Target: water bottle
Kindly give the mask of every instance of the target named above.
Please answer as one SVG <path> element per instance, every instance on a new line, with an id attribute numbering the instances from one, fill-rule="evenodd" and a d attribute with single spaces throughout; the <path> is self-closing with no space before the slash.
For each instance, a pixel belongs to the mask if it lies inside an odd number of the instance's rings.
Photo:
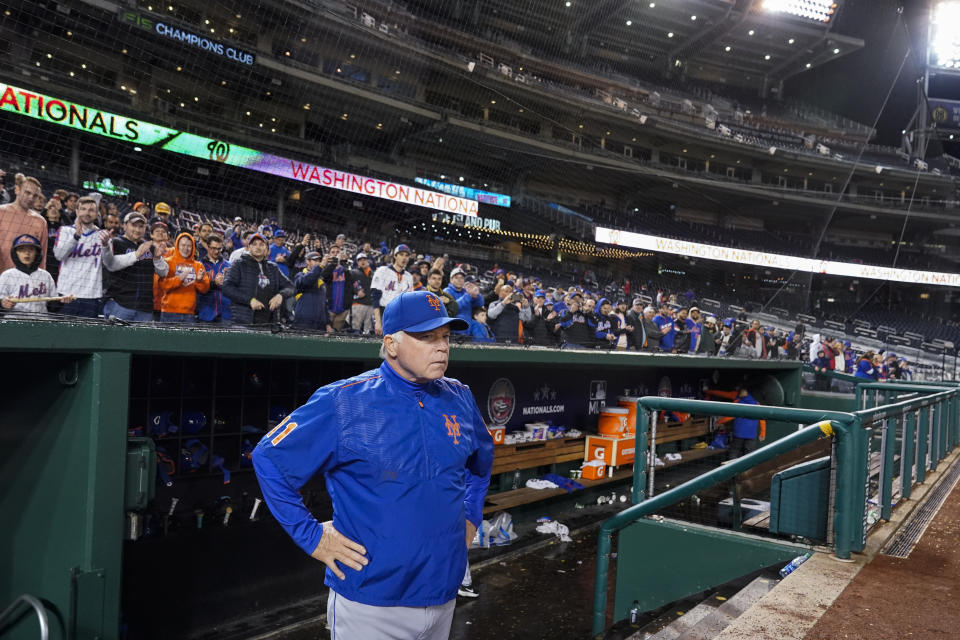
<path id="1" fill-rule="evenodd" d="M 640 614 L 640 607 L 638 601 L 634 600 L 629 613 L 630 625 L 638 625 Z"/>
<path id="2" fill-rule="evenodd" d="M 518 489 L 520 485 L 520 471 L 519 469 L 514 472 L 512 484 L 512 489 Z"/>
<path id="3" fill-rule="evenodd" d="M 811 554 L 807 553 L 796 557 L 792 560 L 779 571 L 780 578 L 784 578 L 795 570 L 809 558 Z"/>

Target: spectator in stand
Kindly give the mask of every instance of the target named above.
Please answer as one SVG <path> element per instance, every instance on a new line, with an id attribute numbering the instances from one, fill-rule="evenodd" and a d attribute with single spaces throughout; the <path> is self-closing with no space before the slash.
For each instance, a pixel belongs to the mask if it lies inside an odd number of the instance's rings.
<path id="1" fill-rule="evenodd" d="M 795 328 L 786 338 L 786 350 L 787 358 L 791 360 L 799 360 L 802 350 L 802 345 L 805 333 L 805 325 L 802 323 L 798 323 Z M 854 362 L 850 369 L 851 371 L 856 367 Z"/>
<path id="2" fill-rule="evenodd" d="M 153 320 L 153 286 L 154 274 L 161 278 L 169 273 L 169 265 L 164 259 L 166 245 L 143 240 L 146 228 L 146 219 L 141 213 L 131 212 L 124 218 L 124 232 L 122 236 L 110 239 L 103 253 L 103 263 L 109 273 L 109 278 L 105 279 L 104 305 L 103 312 L 105 318 L 114 318 L 134 322 L 149 322 Z"/>
<path id="3" fill-rule="evenodd" d="M 61 198 L 62 204 L 62 208 L 60 212 L 60 218 L 63 224 L 71 224 L 75 221 L 78 202 L 80 197 L 76 192 L 67 192 L 66 195 Z"/>
<path id="4" fill-rule="evenodd" d="M 120 218 L 118 213 L 108 212 L 104 219 L 103 230 L 110 234 L 111 238 L 117 235 L 118 231 L 121 227 Z"/>
<path id="5" fill-rule="evenodd" d="M 305 255 L 310 252 L 314 251 L 313 244 L 313 238 L 310 233 L 305 233 L 300 242 L 295 243 L 294 247 L 287 258 L 287 263 L 288 269 L 301 269 L 305 265 Z M 299 263 L 304 262 L 302 266 Z"/>
<path id="6" fill-rule="evenodd" d="M 904 380 L 909 381 L 913 379 L 913 372 L 906 358 L 902 357 L 898 360 L 899 365 L 901 378 Z"/>
<path id="7" fill-rule="evenodd" d="M 618 337 L 616 342 L 613 347 L 618 350 L 625 350 L 631 347 L 630 341 L 635 330 L 636 326 L 628 322 L 626 317 L 627 309 L 627 301 L 624 299 L 619 299 L 611 313 L 616 319 L 619 325 Z"/>
<path id="8" fill-rule="evenodd" d="M 54 297 L 56 286 L 51 275 L 40 267 L 42 242 L 37 238 L 28 234 L 23 234 L 13 240 L 11 251 L 11 260 L 15 266 L 0 274 L 0 309 L 5 312 L 12 311 L 35 314 L 45 314 L 59 306 L 59 304 L 72 301 L 69 296 L 58 302 L 18 302 L 23 299 Z"/>
<path id="9" fill-rule="evenodd" d="M 890 380 L 898 380 L 901 378 L 899 365 L 897 356 L 893 353 L 887 353 L 884 357 L 885 377 Z"/>
<path id="10" fill-rule="evenodd" d="M 594 332 L 594 336 L 596 340 L 596 347 L 604 349 L 609 349 L 613 348 L 619 334 L 619 323 L 615 318 L 611 318 L 612 307 L 608 299 L 604 298 L 599 301 L 599 313 L 595 314 L 595 320 L 596 326 Z"/>
<path id="11" fill-rule="evenodd" d="M 373 271 L 370 266 L 370 261 L 366 253 L 361 252 L 356 255 L 357 268 L 354 274 L 355 278 L 354 283 L 355 288 L 353 302 L 351 309 L 351 326 L 354 331 L 366 335 L 374 332 L 374 319 L 373 308 L 370 294 Z"/>
<path id="12" fill-rule="evenodd" d="M 223 294 L 232 302 L 231 311 L 232 319 L 235 324 L 250 325 L 260 325 L 269 324 L 275 313 L 282 305 L 285 299 L 294 295 L 294 286 L 280 271 L 276 264 L 269 261 L 267 240 L 262 234 L 256 233 L 250 236 L 247 242 L 247 253 L 242 255 L 237 263 L 230 265 L 222 289 Z"/>
<path id="13" fill-rule="evenodd" d="M 229 235 L 226 238 L 224 246 L 224 250 L 230 252 L 243 247 L 243 221 L 241 217 L 237 216 L 234 219 L 231 231 Z"/>
<path id="14" fill-rule="evenodd" d="M 487 324 L 487 311 L 483 306 L 474 308 L 469 328 L 467 332 L 472 338 L 474 342 L 488 343 L 496 341 L 495 335 Z"/>
<path id="15" fill-rule="evenodd" d="M 306 256 L 306 267 L 294 277 L 294 286 L 296 293 L 296 300 L 294 314 L 294 328 L 332 332 L 335 328 L 331 325 L 328 310 L 328 296 L 322 274 L 327 269 L 338 262 L 339 250 L 333 244 L 329 253 L 322 258 L 318 252 L 309 252 Z"/>
<path id="16" fill-rule="evenodd" d="M 710 356 L 716 355 L 718 347 L 718 338 L 721 333 L 717 326 L 717 319 L 713 316 L 709 316 L 704 321 L 703 330 L 700 339 L 700 345 L 697 352 Z"/>
<path id="17" fill-rule="evenodd" d="M 736 347 L 733 343 L 734 334 L 733 333 L 733 319 L 727 319 L 723 321 L 720 333 L 716 336 L 717 350 L 717 355 L 721 357 L 731 355 L 736 352 Z"/>
<path id="18" fill-rule="evenodd" d="M 866 351 L 861 357 L 857 363 L 857 368 L 855 374 L 854 372 L 855 377 L 875 381 L 879 378 L 879 373 L 873 365 L 875 355 L 873 351 Z"/>
<path id="19" fill-rule="evenodd" d="M 692 333 L 691 326 L 692 322 L 688 316 L 689 311 L 685 306 L 677 310 L 677 314 L 674 320 L 674 344 L 673 353 L 686 354 L 691 350 Z"/>
<path id="20" fill-rule="evenodd" d="M 152 229 L 153 223 L 159 221 L 165 223 L 169 236 L 174 238 L 179 236 L 180 232 L 179 228 L 173 223 L 172 216 L 172 209 L 166 202 L 158 202 L 154 208 L 154 217 L 149 221 Z"/>
<path id="21" fill-rule="evenodd" d="M 563 341 L 562 348 L 585 348 L 596 343 L 595 335 L 596 325 L 592 318 L 592 314 L 588 314 L 581 310 L 582 295 L 577 293 L 568 297 L 565 302 L 567 309 L 558 321 L 557 327 L 562 331 Z"/>
<path id="22" fill-rule="evenodd" d="M 634 327 L 634 330 L 628 334 L 630 348 L 638 351 L 643 350 L 647 339 L 647 327 L 643 324 L 644 313 L 643 302 L 641 298 L 635 297 L 632 302 L 631 308 L 625 312 L 625 323 Z M 657 327 L 657 338 L 659 343 L 659 327 Z"/>
<path id="23" fill-rule="evenodd" d="M 882 352 L 880 353 L 876 353 L 873 357 L 873 366 L 875 370 L 877 378 L 880 382 L 886 380 L 886 371 L 884 367 L 884 362 Z"/>
<path id="24" fill-rule="evenodd" d="M 270 247 L 269 254 L 269 260 L 275 263 L 285 277 L 289 277 L 289 271 L 288 258 L 290 254 L 290 250 L 285 247 L 286 233 L 283 229 L 276 229 L 272 238 L 273 243 Z"/>
<path id="25" fill-rule="evenodd" d="M 98 209 L 96 201 L 91 196 L 79 199 L 75 226 L 62 226 L 53 251 L 60 262 L 60 268 L 57 286 L 59 294 L 74 296 L 76 300 L 63 306 L 62 314 L 93 318 L 99 317 L 102 307 L 103 286 L 102 267 L 102 255 L 103 247 L 109 240 L 109 236 L 101 231 L 94 223 Z"/>
<path id="26" fill-rule="evenodd" d="M 674 350 L 674 346 L 676 334 L 674 327 L 674 321 L 672 317 L 672 311 L 668 303 L 661 303 L 659 313 L 652 320 L 661 328 L 660 347 L 661 351 L 669 353 Z"/>
<path id="27" fill-rule="evenodd" d="M 448 315 L 452 317 L 459 317 L 459 304 L 449 292 L 441 287 L 444 275 L 442 270 L 438 269 L 431 269 L 428 274 L 426 284 L 426 290 L 434 294 L 440 299 L 444 306 Z"/>
<path id="28" fill-rule="evenodd" d="M 641 324 L 643 331 L 644 341 L 641 349 L 646 352 L 651 353 L 656 353 L 663 350 L 662 343 L 662 338 L 665 333 L 670 333 L 673 329 L 671 324 L 661 326 L 655 322 L 656 310 L 653 306 L 648 306 L 643 309 Z M 634 306 L 637 307 L 636 300 Z"/>
<path id="29" fill-rule="evenodd" d="M 10 203 L 14 198 L 10 189 L 6 187 L 5 180 L 7 173 L 0 168 L 0 205 L 5 205 Z"/>
<path id="30" fill-rule="evenodd" d="M 231 324 L 230 300 L 223 295 L 222 288 L 230 264 L 222 255 L 224 243 L 222 236 L 215 234 L 210 234 L 206 242 L 206 257 L 201 262 L 210 280 L 210 287 L 208 291 L 198 297 L 197 308 L 198 318 L 201 322 L 215 324 Z"/>
<path id="31" fill-rule="evenodd" d="M 207 243 L 214 232 L 213 226 L 210 223 L 204 222 L 199 225 L 199 230 L 196 243 L 197 247 L 196 260 L 202 262 L 207 258 L 207 252 L 208 250 Z"/>
<path id="32" fill-rule="evenodd" d="M 44 215 L 47 221 L 47 246 L 53 246 L 56 242 L 60 227 L 63 225 L 62 209 L 59 203 L 59 199 L 52 198 L 47 203 L 44 209 Z M 51 251 L 47 253 L 44 269 L 56 280 L 59 274 L 59 262 L 53 252 Z"/>
<path id="33" fill-rule="evenodd" d="M 210 277 L 202 263 L 195 260 L 196 246 L 192 235 L 184 232 L 177 237 L 174 251 L 166 259 L 169 269 L 167 275 L 159 279 L 159 286 L 162 292 L 160 321 L 168 323 L 194 323 L 196 319 L 197 297 L 210 289 Z"/>
<path id="34" fill-rule="evenodd" d="M 843 356 L 844 362 L 844 371 L 848 373 L 853 373 L 856 368 L 856 358 L 855 353 L 852 347 L 852 344 L 850 340 L 844 342 Z"/>
<path id="35" fill-rule="evenodd" d="M 491 322 L 491 328 L 498 342 L 507 342 L 517 344 L 523 343 L 523 324 L 529 322 L 532 316 L 530 304 L 520 292 L 515 292 L 511 285 L 506 284 L 502 286 L 506 291 L 499 301 L 492 304 L 488 307 L 487 315 Z"/>
<path id="36" fill-rule="evenodd" d="M 241 246 L 233 250 L 228 259 L 231 265 L 239 261 L 242 256 L 247 253 L 247 243 L 249 242 L 249 238 L 257 232 L 251 230 L 244 232 L 242 237 Z"/>
<path id="37" fill-rule="evenodd" d="M 465 271 L 460 267 L 455 267 L 450 274 L 450 281 L 444 291 L 448 293 L 457 304 L 458 308 L 457 316 L 468 322 L 472 321 L 472 311 L 485 305 L 478 286 L 474 283 L 467 283 Z M 455 331 L 452 333 L 463 333 Z"/>
<path id="38" fill-rule="evenodd" d="M 525 329 L 525 342 L 536 345 L 554 347 L 559 346 L 558 336 L 556 331 L 558 314 L 554 309 L 554 304 L 552 298 L 548 299 L 544 290 L 535 290 L 531 312 L 531 318 Z M 483 307 L 475 307 L 474 316 L 476 311 Z"/>
<path id="39" fill-rule="evenodd" d="M 815 375 L 814 389 L 820 391 L 829 391 L 831 387 L 831 381 L 827 374 L 829 370 L 830 361 L 826 356 L 823 348 L 817 351 L 817 356 L 812 363 L 814 369 Z"/>
<path id="40" fill-rule="evenodd" d="M 344 248 L 337 248 L 333 245 L 330 252 L 326 257 L 326 264 L 321 274 L 321 278 L 327 284 L 327 307 L 330 318 L 329 322 L 335 331 L 342 331 L 352 306 L 356 279 L 356 273 L 352 270 L 349 252 Z"/>
<path id="41" fill-rule="evenodd" d="M 168 257 L 173 253 L 174 249 L 170 240 L 169 229 L 166 223 L 160 220 L 156 220 L 150 224 L 151 235 L 151 239 L 155 246 L 164 248 L 162 254 L 164 258 Z M 153 278 L 153 299 L 154 319 L 160 321 L 161 303 L 163 293 L 159 286 L 159 276 L 155 274 Z"/>
<path id="42" fill-rule="evenodd" d="M 0 273 L 14 267 L 11 251 L 14 239 L 24 234 L 29 234 L 39 239 L 41 243 L 41 264 L 45 264 L 47 255 L 47 223 L 44 217 L 33 210 L 42 206 L 38 203 L 42 197 L 41 184 L 36 178 L 28 177 L 18 173 L 15 177 L 15 199 L 10 203 L 0 206 Z"/>
<path id="43" fill-rule="evenodd" d="M 686 328 L 690 336 L 690 343 L 688 353 L 695 354 L 700 351 L 700 345 L 702 337 L 703 325 L 703 321 L 701 317 L 701 313 L 698 307 L 690 307 L 689 316 L 686 320 Z"/>
<path id="44" fill-rule="evenodd" d="M 405 244 L 400 244 L 392 251 L 392 265 L 382 265 L 375 271 L 371 281 L 371 299 L 374 307 L 375 321 L 375 331 L 377 335 L 382 335 L 382 312 L 384 307 L 401 293 L 413 290 L 413 277 L 406 269 L 411 253 L 409 246 Z"/>

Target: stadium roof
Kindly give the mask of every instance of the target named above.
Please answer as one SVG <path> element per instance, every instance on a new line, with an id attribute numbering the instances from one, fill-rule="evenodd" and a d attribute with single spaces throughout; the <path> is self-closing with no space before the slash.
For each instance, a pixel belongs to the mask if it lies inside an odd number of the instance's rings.
<path id="1" fill-rule="evenodd" d="M 661 73 L 681 69 L 690 77 L 750 89 L 774 88 L 785 79 L 816 68 L 862 48 L 864 41 L 832 32 L 833 19 L 826 23 L 768 10 L 763 0 L 549 0 L 544 2 L 483 0 L 475 13 L 476 25 L 461 25 L 465 30 L 480 34 L 490 29 L 524 46 L 588 65 L 601 65 L 640 76 L 645 68 Z M 456 4 L 440 0 L 426 0 L 413 9 L 451 20 L 463 21 L 454 14 Z"/>

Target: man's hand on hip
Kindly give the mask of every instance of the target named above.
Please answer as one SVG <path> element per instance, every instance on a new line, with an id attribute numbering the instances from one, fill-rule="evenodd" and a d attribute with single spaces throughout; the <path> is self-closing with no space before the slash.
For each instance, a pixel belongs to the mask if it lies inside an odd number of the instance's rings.
<path id="1" fill-rule="evenodd" d="M 322 562 L 341 580 L 345 579 L 345 575 L 338 566 L 337 561 L 357 571 L 369 563 L 365 556 L 366 550 L 362 545 L 345 537 L 334 528 L 332 521 L 323 523 L 323 532 L 321 540 L 310 556 Z"/>
<path id="2" fill-rule="evenodd" d="M 467 519 L 466 526 L 466 545 L 468 549 L 469 549 L 475 537 L 477 529 L 477 526 L 468 520 Z"/>

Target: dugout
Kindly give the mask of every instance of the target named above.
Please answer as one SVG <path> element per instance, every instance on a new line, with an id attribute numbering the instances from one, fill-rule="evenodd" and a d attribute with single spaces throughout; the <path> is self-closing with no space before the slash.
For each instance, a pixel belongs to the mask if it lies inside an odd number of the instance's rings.
<path id="1" fill-rule="evenodd" d="M 248 518 L 259 493 L 252 470 L 242 462 L 246 443 L 255 443 L 271 422 L 302 403 L 319 385 L 378 366 L 378 343 L 266 332 L 181 330 L 89 324 L 6 322 L 0 340 L 6 363 L 0 453 L 0 509 L 8 525 L 0 529 L 0 602 L 5 605 L 24 592 L 43 598 L 52 616 L 52 638 L 119 638 L 122 621 L 132 638 L 188 637 L 200 630 L 254 612 L 281 607 L 318 593 L 322 585 L 322 568 L 296 549 L 262 506 L 255 520 Z M 512 427 L 538 419 L 592 431 L 601 405 L 621 395 L 655 394 L 668 376 L 674 396 L 693 395 L 705 381 L 721 389 L 746 380 L 762 404 L 801 406 L 801 363 L 528 348 L 454 347 L 449 374 L 469 384 L 485 417 Z M 127 461 L 128 428 L 142 427 L 147 437 L 155 416 L 166 413 L 154 427 L 164 432 L 154 440 L 177 462 L 170 486 L 158 485 L 151 503 L 137 522 L 125 510 Z M 303 490 L 306 502 L 321 520 L 330 514 L 322 480 L 316 480 Z M 36 632 L 36 621 L 25 616 L 6 632 L 10 638 L 27 638 Z M 179 449 L 208 454 L 191 470 L 180 464 Z M 768 424 L 768 440 L 795 431 L 797 424 Z M 526 468 L 523 475 L 580 464 L 569 460 Z M 511 488 L 497 476 L 491 482 L 491 496 Z M 228 485 L 220 467 L 211 465 L 217 455 L 231 475 Z M 136 526 L 145 534 L 133 541 L 125 539 Z M 227 525 L 222 524 L 229 505 L 232 512 Z"/>

